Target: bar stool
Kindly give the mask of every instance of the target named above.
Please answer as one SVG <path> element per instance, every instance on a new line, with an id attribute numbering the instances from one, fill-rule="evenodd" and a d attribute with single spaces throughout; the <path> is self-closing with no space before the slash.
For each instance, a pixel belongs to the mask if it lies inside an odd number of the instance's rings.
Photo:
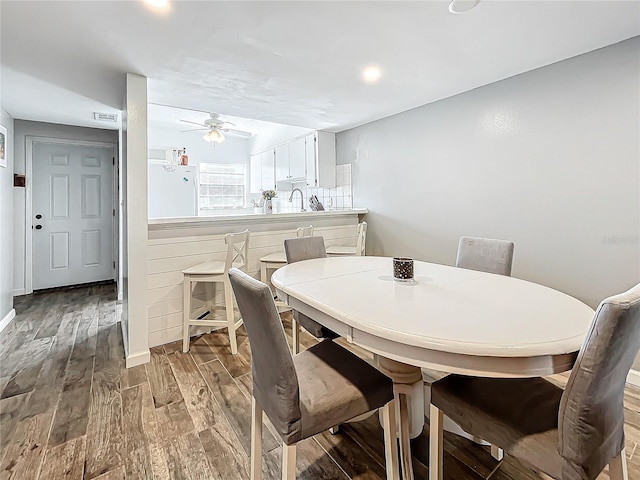
<path id="1" fill-rule="evenodd" d="M 327 247 L 326 251 L 328 255 L 333 255 L 337 256 L 341 255 L 346 256 L 364 256 L 365 254 L 367 223 L 364 221 L 357 225 L 357 242 L 355 247 L 338 245 Z"/>
<path id="2" fill-rule="evenodd" d="M 192 325 L 201 326 L 227 327 L 228 331 L 232 354 L 236 355 L 238 351 L 236 335 L 236 331 L 243 323 L 242 317 L 236 322 L 234 316 L 234 305 L 233 294 L 228 274 L 229 269 L 233 267 L 241 269 L 246 268 L 249 239 L 249 230 L 242 231 L 244 232 L 225 234 L 225 241 L 227 248 L 225 261 L 215 261 L 198 264 L 183 271 L 184 279 L 183 334 L 183 353 L 189 352 L 190 329 Z M 205 308 L 194 318 L 191 316 L 193 288 L 197 282 L 213 284 L 223 283 L 225 300 L 223 305 L 215 305 L 213 291 L 209 291 L 210 297 Z M 208 319 L 216 309 L 226 309 L 226 320 L 218 320 Z"/>
<path id="3" fill-rule="evenodd" d="M 269 269 L 277 269 L 287 264 L 287 261 L 284 250 L 281 250 L 260 258 L 261 268 L 261 281 L 268 284 L 269 279 L 267 275 Z M 307 227 L 298 227 L 296 230 L 296 236 L 297 238 L 313 236 L 314 230 L 314 226 L 310 225 Z M 276 306 L 285 306 L 284 302 L 276 301 Z"/>

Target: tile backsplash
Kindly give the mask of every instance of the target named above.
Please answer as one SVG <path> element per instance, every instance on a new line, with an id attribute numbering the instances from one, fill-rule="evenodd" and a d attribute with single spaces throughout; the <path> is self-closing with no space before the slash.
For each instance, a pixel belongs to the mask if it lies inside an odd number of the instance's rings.
<path id="1" fill-rule="evenodd" d="M 303 186 L 301 187 L 295 184 L 293 186 L 301 189 L 305 194 L 304 206 L 308 211 L 310 210 L 308 198 L 312 195 L 316 195 L 318 199 L 323 205 L 326 210 L 344 210 L 353 208 L 353 204 L 351 164 L 336 165 L 336 188 L 319 188 Z M 299 211 L 299 195 L 296 195 L 290 204 L 288 201 L 291 191 L 287 191 L 279 190 L 274 207 L 275 212 Z"/>

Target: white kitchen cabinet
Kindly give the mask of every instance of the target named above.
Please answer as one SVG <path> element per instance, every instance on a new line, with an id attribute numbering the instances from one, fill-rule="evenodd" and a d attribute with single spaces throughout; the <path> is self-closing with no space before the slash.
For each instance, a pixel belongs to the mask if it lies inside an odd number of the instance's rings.
<path id="1" fill-rule="evenodd" d="M 261 190 L 271 189 L 275 189 L 275 174 L 274 153 L 274 149 L 263 152 L 261 155 Z"/>
<path id="2" fill-rule="evenodd" d="M 287 143 L 275 147 L 275 176 L 276 182 L 286 181 L 290 181 L 289 166 L 289 144 Z"/>
<path id="3" fill-rule="evenodd" d="M 257 193 L 261 192 L 262 188 L 261 171 L 261 160 L 262 154 L 255 154 L 250 156 L 250 193 Z"/>
<path id="4" fill-rule="evenodd" d="M 275 189 L 275 178 L 274 155 L 274 150 L 273 149 L 260 153 L 251 155 L 250 160 L 250 193 L 259 193 L 267 189 Z"/>
<path id="5" fill-rule="evenodd" d="M 302 137 L 289 143 L 289 174 L 292 181 L 303 180 L 306 178 L 305 140 L 306 138 Z"/>
<path id="6" fill-rule="evenodd" d="M 276 182 L 294 182 L 305 181 L 306 175 L 305 141 L 304 137 L 286 143 L 275 147 Z"/>
<path id="7" fill-rule="evenodd" d="M 335 134 L 331 133 L 318 131 L 279 145 L 272 149 L 268 150 L 269 160 L 262 159 L 261 172 L 268 171 L 269 181 L 262 177 L 260 181 L 262 189 L 274 187 L 265 187 L 266 184 L 276 184 L 278 190 L 291 190 L 293 184 L 305 182 L 307 186 L 313 187 L 332 188 L 336 187 L 336 157 Z M 252 155 L 252 168 L 255 161 Z M 273 170 L 264 170 L 269 168 Z"/>
<path id="8" fill-rule="evenodd" d="M 319 131 L 304 137 L 305 149 L 306 171 L 307 186 L 313 187 L 332 188 L 336 187 L 336 159 L 335 134 L 326 132 Z"/>

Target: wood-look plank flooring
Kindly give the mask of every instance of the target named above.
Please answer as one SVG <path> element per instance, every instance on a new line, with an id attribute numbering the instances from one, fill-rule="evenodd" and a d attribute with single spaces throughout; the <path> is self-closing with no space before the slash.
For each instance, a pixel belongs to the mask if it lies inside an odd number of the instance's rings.
<path id="1" fill-rule="evenodd" d="M 190 354 L 182 354 L 180 342 L 151 349 L 151 363 L 130 369 L 124 369 L 124 354 L 114 288 L 110 284 L 38 294 L 16 298 L 17 319 L 0 334 L 0 479 L 38 480 L 73 479 L 119 480 L 124 479 L 208 479 L 231 480 L 248 478 L 250 442 L 251 355 L 245 331 L 240 329 L 238 355 L 232 355 L 225 330 L 192 339 Z M 375 415 L 361 422 L 344 425 L 336 436 L 325 432 L 299 444 L 297 471 L 298 479 L 385 479 L 382 429 Z M 492 459 L 488 450 L 451 434 L 445 434 L 445 479 L 450 480 L 531 480 L 541 478 L 534 470 L 508 455 L 501 463 Z M 640 390 L 629 387 L 625 398 L 627 451 L 630 479 L 640 479 Z M 263 442 L 263 470 L 265 479 L 279 479 L 281 448 L 272 427 L 267 419 Z M 428 427 L 423 434 L 412 442 L 416 479 L 428 478 Z M 302 343 L 306 348 L 316 341 L 303 332 Z M 282 315 L 290 339 L 290 314 Z M 552 380 L 564 384 L 566 377 L 557 375 Z M 355 348 L 356 353 L 366 357 L 368 353 Z M 606 470 L 599 479 L 609 479 Z"/>

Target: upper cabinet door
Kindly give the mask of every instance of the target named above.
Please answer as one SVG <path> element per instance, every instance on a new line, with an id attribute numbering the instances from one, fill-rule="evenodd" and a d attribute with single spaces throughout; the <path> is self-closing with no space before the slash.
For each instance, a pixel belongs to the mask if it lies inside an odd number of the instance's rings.
<path id="1" fill-rule="evenodd" d="M 316 170 L 316 145 L 315 134 L 311 134 L 304 137 L 305 143 L 305 150 L 306 170 L 307 186 L 313 187 L 317 187 L 318 185 Z"/>
<path id="2" fill-rule="evenodd" d="M 271 189 L 275 189 L 275 169 L 274 154 L 274 150 L 269 150 L 261 153 L 261 182 L 262 190 Z"/>
<path id="3" fill-rule="evenodd" d="M 303 137 L 289 143 L 289 171 L 290 179 L 294 181 L 297 180 L 304 180 L 306 177 L 305 145 L 305 138 Z"/>
<path id="4" fill-rule="evenodd" d="M 262 189 L 261 154 L 256 154 L 250 156 L 250 193 L 260 193 Z"/>
<path id="5" fill-rule="evenodd" d="M 289 144 L 284 144 L 275 148 L 275 173 L 276 181 L 289 181 L 291 177 L 290 173 L 289 164 Z"/>

